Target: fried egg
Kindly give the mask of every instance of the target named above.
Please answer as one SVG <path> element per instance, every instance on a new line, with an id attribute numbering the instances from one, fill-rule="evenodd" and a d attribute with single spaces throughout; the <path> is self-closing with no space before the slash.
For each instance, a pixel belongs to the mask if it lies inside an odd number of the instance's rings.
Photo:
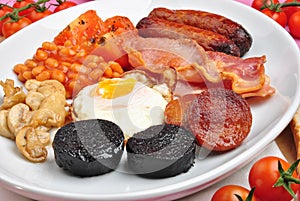
<path id="1" fill-rule="evenodd" d="M 153 125 L 163 124 L 164 120 L 164 112 L 167 102 L 161 93 L 153 88 L 149 87 L 133 78 L 115 78 L 113 79 L 107 79 L 93 85 L 86 87 L 80 91 L 74 100 L 73 103 L 74 114 L 78 120 L 95 119 L 95 118 L 108 120 L 117 124 L 122 130 L 126 137 L 130 137 L 135 133 L 144 130 Z"/>

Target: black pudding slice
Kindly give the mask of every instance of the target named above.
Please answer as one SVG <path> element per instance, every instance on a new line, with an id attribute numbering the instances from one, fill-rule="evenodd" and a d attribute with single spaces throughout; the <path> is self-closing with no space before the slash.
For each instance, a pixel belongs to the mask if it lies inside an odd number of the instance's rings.
<path id="1" fill-rule="evenodd" d="M 53 145 L 55 160 L 58 166 L 68 171 L 74 175 L 81 176 L 94 176 L 104 174 L 116 169 L 121 159 L 121 157 L 124 151 L 124 136 L 119 126 L 112 122 L 106 120 L 94 119 L 86 120 L 73 122 L 65 125 L 58 130 L 54 138 Z"/>
<path id="2" fill-rule="evenodd" d="M 135 134 L 130 138 L 126 144 L 127 156 L 128 165 L 133 172 L 134 173 L 147 178 L 162 178 L 171 177 L 188 171 L 193 165 L 195 157 L 195 148 L 196 150 L 195 137 L 191 133 L 182 127 L 170 124 L 164 124 L 162 125 L 156 125 Z"/>

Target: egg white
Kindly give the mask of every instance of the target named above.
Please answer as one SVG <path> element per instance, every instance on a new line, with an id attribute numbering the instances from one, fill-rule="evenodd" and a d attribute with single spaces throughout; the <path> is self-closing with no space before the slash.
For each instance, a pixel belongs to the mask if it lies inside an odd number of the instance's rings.
<path id="1" fill-rule="evenodd" d="M 131 137 L 135 133 L 146 129 L 151 126 L 160 124 L 164 122 L 164 112 L 167 102 L 159 92 L 147 86 L 140 82 L 136 82 L 132 91 L 126 95 L 111 99 L 107 99 L 103 98 L 99 95 L 95 95 L 95 91 L 97 88 L 98 84 L 88 86 L 81 90 L 73 101 L 73 106 L 75 115 L 78 120 L 92 119 L 95 118 L 108 120 L 117 124 L 122 130 L 126 137 Z"/>

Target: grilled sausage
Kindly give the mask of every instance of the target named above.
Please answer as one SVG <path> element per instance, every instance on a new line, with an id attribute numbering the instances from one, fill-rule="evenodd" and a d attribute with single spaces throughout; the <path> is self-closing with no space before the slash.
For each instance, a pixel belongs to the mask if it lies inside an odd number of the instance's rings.
<path id="1" fill-rule="evenodd" d="M 165 8 L 154 8 L 147 17 L 155 17 L 178 23 L 194 26 L 203 29 L 209 30 L 223 35 L 232 40 L 239 47 L 240 51 L 240 56 L 243 56 L 250 48 L 252 44 L 252 38 L 245 28 L 239 24 L 223 16 L 212 13 L 202 11 L 194 10 L 172 10 Z"/>
<path id="2" fill-rule="evenodd" d="M 207 51 L 213 51 L 224 52 L 224 53 L 236 56 L 240 56 L 240 51 L 233 41 L 220 34 L 207 30 L 187 25 L 165 20 L 164 19 L 154 18 L 144 17 L 146 18 L 141 19 L 136 26 L 139 31 L 139 34 L 143 37 L 164 37 L 173 39 L 182 38 L 189 38 L 193 39 Z"/>

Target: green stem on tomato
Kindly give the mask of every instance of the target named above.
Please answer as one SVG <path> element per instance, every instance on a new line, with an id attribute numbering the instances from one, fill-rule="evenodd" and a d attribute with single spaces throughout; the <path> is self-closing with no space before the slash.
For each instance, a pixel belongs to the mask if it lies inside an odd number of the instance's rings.
<path id="1" fill-rule="evenodd" d="M 289 192 L 292 197 L 296 199 L 296 196 L 294 192 L 291 188 L 291 184 L 293 183 L 300 184 L 300 180 L 297 178 L 295 178 L 292 176 L 296 169 L 300 161 L 300 159 L 299 159 L 293 163 L 287 171 L 284 171 L 280 162 L 279 160 L 278 163 L 278 170 L 280 174 L 280 176 L 274 185 L 274 187 L 278 187 L 282 186 Z"/>
<path id="2" fill-rule="evenodd" d="M 253 187 L 250 191 L 247 197 L 246 196 L 246 200 L 243 200 L 241 196 L 237 194 L 233 194 L 238 198 L 239 201 L 252 201 L 254 193 L 255 187 Z"/>
<path id="3" fill-rule="evenodd" d="M 56 0 L 57 3 L 50 4 L 57 7 L 58 6 L 64 3 L 65 2 L 67 1 L 65 0 Z"/>
<path id="4" fill-rule="evenodd" d="M 39 4 L 37 1 L 37 4 L 36 2 L 34 6 L 36 11 L 39 12 L 43 12 L 47 9 L 49 8 L 46 7 L 46 3 L 50 0 L 43 0 L 45 1 L 41 0 L 41 1 Z"/>
<path id="5" fill-rule="evenodd" d="M 65 2 L 67 0 L 56 0 L 56 1 L 59 5 Z"/>
<path id="6" fill-rule="evenodd" d="M 270 4 L 267 4 L 267 0 L 266 0 L 263 2 L 263 6 L 259 9 L 262 10 L 266 8 L 271 9 L 269 10 L 274 10 L 276 6 L 276 4 L 274 4 L 273 0 L 270 0 Z"/>

